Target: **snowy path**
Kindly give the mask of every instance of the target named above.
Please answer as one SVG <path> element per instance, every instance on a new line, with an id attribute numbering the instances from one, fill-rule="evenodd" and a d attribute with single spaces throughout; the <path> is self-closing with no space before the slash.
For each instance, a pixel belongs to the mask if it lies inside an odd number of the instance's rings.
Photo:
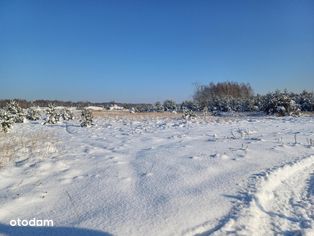
<path id="1" fill-rule="evenodd" d="M 230 234 L 239 235 L 272 235 L 276 234 L 283 235 L 314 235 L 314 229 L 312 228 L 314 223 L 314 204 L 313 185 L 314 155 L 306 158 L 290 163 L 271 171 L 266 172 L 260 175 L 261 181 L 256 185 L 256 189 L 243 203 L 243 208 L 234 219 L 230 219 L 228 223 L 220 230 L 216 231 L 214 235 L 226 235 Z M 240 209 L 241 205 L 236 208 Z M 249 206 L 245 207 L 246 203 Z M 249 199 L 250 203 L 247 202 Z"/>

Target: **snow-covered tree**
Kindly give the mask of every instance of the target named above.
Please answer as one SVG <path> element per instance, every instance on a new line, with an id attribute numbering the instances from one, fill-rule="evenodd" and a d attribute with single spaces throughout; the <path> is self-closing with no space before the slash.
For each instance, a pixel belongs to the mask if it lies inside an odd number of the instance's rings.
<path id="1" fill-rule="evenodd" d="M 74 118 L 74 116 L 71 110 L 65 108 L 65 110 L 64 108 L 61 112 L 62 119 L 67 121 L 69 120 L 73 120 Z"/>
<path id="2" fill-rule="evenodd" d="M 91 111 L 87 110 L 88 109 L 83 109 L 81 113 L 81 118 L 80 123 L 81 121 L 81 127 L 89 127 L 93 125 L 93 117 Z"/>
<path id="3" fill-rule="evenodd" d="M 301 94 L 300 93 L 297 99 L 296 99 L 301 108 L 302 111 L 314 111 L 314 93 L 312 92 L 303 91 Z"/>
<path id="4" fill-rule="evenodd" d="M 165 102 L 164 100 L 163 106 L 166 111 L 176 111 L 177 107 L 176 103 L 172 100 L 166 100 Z"/>
<path id="5" fill-rule="evenodd" d="M 290 115 L 300 115 L 300 110 L 299 105 L 297 105 L 295 101 L 285 92 L 276 91 L 275 93 L 271 93 L 266 95 L 263 103 L 263 110 L 268 114 L 276 114 L 281 116 Z"/>
<path id="6" fill-rule="evenodd" d="M 189 110 L 194 111 L 198 111 L 199 109 L 199 108 L 196 102 L 194 101 L 187 101 L 189 100 L 182 102 L 181 107 L 180 107 L 182 111 Z"/>
<path id="7" fill-rule="evenodd" d="M 59 122 L 60 120 L 60 115 L 53 104 L 49 104 L 48 107 L 48 109 L 46 111 L 46 116 L 47 114 L 46 121 L 45 120 L 44 124 L 55 124 Z"/>
<path id="8" fill-rule="evenodd" d="M 155 105 L 155 110 L 158 112 L 163 112 L 164 111 L 164 107 L 163 106 L 160 102 L 156 102 Z"/>
<path id="9" fill-rule="evenodd" d="M 150 112 L 154 110 L 154 106 L 151 104 L 135 104 L 135 106 L 133 106 L 135 110 L 135 112 Z"/>
<path id="10" fill-rule="evenodd" d="M 226 111 L 233 110 L 229 103 L 233 98 L 246 98 L 250 99 L 253 95 L 253 91 L 250 85 L 242 83 L 240 84 L 236 82 L 220 82 L 216 84 L 215 83 L 211 83 L 207 85 L 196 85 L 196 89 L 195 93 L 193 97 L 196 102 L 198 103 L 201 108 L 208 106 L 210 110 L 214 110 L 214 107 L 216 107 L 218 111 Z"/>
<path id="11" fill-rule="evenodd" d="M 4 110 L 1 110 L 0 113 L 0 122 L 1 128 L 3 132 L 7 133 L 14 123 L 14 118 L 11 114 Z"/>
<path id="12" fill-rule="evenodd" d="M 23 123 L 25 120 L 25 116 L 26 116 L 23 110 L 18 104 L 16 101 L 12 100 L 4 107 L 4 109 L 12 118 L 14 123 Z"/>
<path id="13" fill-rule="evenodd" d="M 27 112 L 26 118 L 29 120 L 36 121 L 34 120 L 39 120 L 41 116 L 40 112 L 39 110 L 32 107 L 28 109 Z"/>

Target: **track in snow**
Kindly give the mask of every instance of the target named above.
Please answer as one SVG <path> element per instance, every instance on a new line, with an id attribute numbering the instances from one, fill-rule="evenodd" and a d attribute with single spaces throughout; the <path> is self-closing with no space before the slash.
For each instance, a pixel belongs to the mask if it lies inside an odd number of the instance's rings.
<path id="1" fill-rule="evenodd" d="M 240 202 L 225 218 L 221 219 L 219 224 L 210 230 L 202 233 L 201 235 L 207 235 L 211 234 L 216 235 L 277 235 L 314 235 L 314 155 L 307 157 L 272 170 L 267 171 L 252 178 L 253 182 L 249 186 L 249 190 L 237 197 Z"/>

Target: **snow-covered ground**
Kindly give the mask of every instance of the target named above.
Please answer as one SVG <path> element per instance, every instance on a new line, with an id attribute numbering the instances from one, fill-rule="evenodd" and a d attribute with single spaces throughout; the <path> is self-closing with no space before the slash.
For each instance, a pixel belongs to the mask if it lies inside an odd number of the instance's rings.
<path id="1" fill-rule="evenodd" d="M 35 122 L 16 124 L 9 134 L 0 136 L 0 158 L 10 160 L 0 171 L 0 235 L 211 235 L 299 235 L 303 234 L 314 235 L 314 143 L 314 116 L 297 117 L 251 117 L 198 119 L 193 121 L 169 118 L 153 118 L 136 120 L 125 118 L 98 118 L 92 128 L 81 128 L 76 120 L 56 125 L 44 126 Z M 17 219 L 53 219 L 55 227 L 9 227 L 10 220 Z"/>

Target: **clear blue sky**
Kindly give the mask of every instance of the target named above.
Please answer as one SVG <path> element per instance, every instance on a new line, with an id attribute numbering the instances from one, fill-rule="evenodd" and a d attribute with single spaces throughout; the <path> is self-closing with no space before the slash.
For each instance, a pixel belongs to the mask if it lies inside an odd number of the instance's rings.
<path id="1" fill-rule="evenodd" d="M 104 101 L 139 102 L 153 102 L 170 98 L 179 101 L 191 98 L 193 94 L 193 82 L 204 84 L 226 80 L 250 83 L 256 92 L 263 93 L 272 90 L 286 88 L 293 91 L 314 90 L 314 0 L 292 0 L 229 0 L 197 0 L 183 1 L 159 0 L 151 1 L 87 0 L 83 1 L 57 0 L 19 0 L 0 0 L 0 98 L 50 99 Z"/>

